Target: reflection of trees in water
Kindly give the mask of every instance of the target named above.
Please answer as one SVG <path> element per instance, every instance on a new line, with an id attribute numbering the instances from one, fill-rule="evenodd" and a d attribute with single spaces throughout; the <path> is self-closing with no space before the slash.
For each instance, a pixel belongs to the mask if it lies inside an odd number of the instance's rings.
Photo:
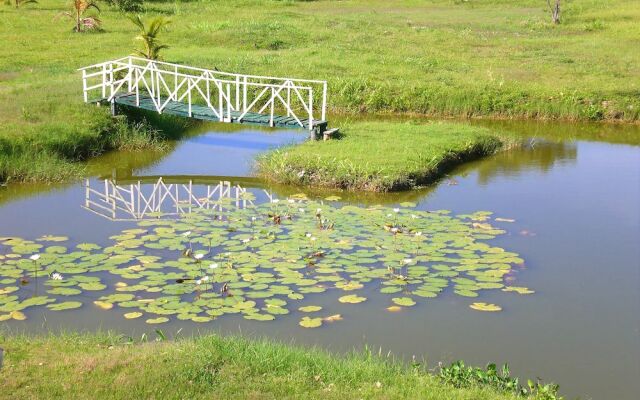
<path id="1" fill-rule="evenodd" d="M 575 143 L 569 142 L 532 142 L 522 149 L 504 152 L 500 153 L 495 156 L 470 165 L 470 167 L 478 171 L 478 179 L 481 184 L 487 184 L 492 178 L 502 176 L 514 176 L 524 172 L 534 170 L 546 173 L 552 169 L 556 164 L 562 164 L 575 163 L 577 155 L 577 147 Z"/>

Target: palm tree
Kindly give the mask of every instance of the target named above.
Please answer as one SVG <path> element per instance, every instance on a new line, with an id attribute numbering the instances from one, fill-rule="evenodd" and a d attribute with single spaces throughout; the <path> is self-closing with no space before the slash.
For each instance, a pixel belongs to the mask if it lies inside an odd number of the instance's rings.
<path id="1" fill-rule="evenodd" d="M 97 17 L 91 16 L 85 16 L 85 14 L 90 8 L 94 8 L 99 12 L 101 12 L 95 1 L 90 0 L 73 0 L 72 3 L 73 10 L 69 12 L 64 12 L 59 15 L 61 16 L 65 16 L 75 21 L 74 32 L 81 32 L 85 29 L 99 29 L 101 22 Z"/>
<path id="2" fill-rule="evenodd" d="M 140 30 L 138 36 L 134 39 L 141 41 L 143 45 L 143 50 L 136 50 L 136 54 L 151 60 L 158 60 L 160 57 L 160 51 L 169 47 L 169 46 L 158 43 L 158 36 L 164 27 L 165 27 L 172 22 L 168 19 L 163 17 L 156 17 L 149 21 L 146 25 L 138 14 L 129 18 Z"/>
<path id="3" fill-rule="evenodd" d="M 16 9 L 23 5 L 37 3 L 37 1 L 35 0 L 16 0 L 14 1 L 15 7 Z M 11 3 L 6 3 L 9 4 Z"/>

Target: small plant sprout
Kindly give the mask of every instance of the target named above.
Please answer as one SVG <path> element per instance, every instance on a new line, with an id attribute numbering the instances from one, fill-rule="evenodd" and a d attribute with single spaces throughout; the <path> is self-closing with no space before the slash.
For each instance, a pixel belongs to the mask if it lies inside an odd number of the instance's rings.
<path id="1" fill-rule="evenodd" d="M 98 17 L 85 15 L 93 7 L 98 13 L 100 10 L 96 2 L 89 0 L 73 0 L 71 3 L 72 10 L 68 12 L 63 12 L 58 15 L 58 18 L 63 17 L 68 17 L 74 21 L 75 25 L 73 30 L 76 32 L 82 32 L 86 30 L 96 30 L 100 28 L 101 21 Z"/>

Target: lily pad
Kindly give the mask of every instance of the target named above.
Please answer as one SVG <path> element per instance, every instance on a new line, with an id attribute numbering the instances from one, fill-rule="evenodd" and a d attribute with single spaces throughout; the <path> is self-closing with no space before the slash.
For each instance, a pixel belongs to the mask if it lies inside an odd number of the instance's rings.
<path id="1" fill-rule="evenodd" d="M 469 307 L 473 309 L 478 311 L 493 312 L 497 312 L 502 310 L 503 309 L 499 306 L 495 304 L 480 302 L 474 302 L 476 303 L 472 303 Z"/>
<path id="2" fill-rule="evenodd" d="M 310 306 L 306 306 L 300 307 L 298 309 L 299 311 L 308 313 L 315 312 L 322 310 L 322 308 L 321 306 L 317 306 L 309 305 Z"/>
<path id="3" fill-rule="evenodd" d="M 399 306 L 406 306 L 404 307 L 416 305 L 416 303 L 412 298 L 408 297 L 400 297 L 398 298 L 392 298 L 393 303 L 394 303 Z"/>
<path id="4" fill-rule="evenodd" d="M 58 303 L 52 304 L 45 306 L 49 309 L 53 311 L 61 311 L 75 309 L 82 307 L 82 303 L 78 301 L 69 301 L 65 302 Z"/>
<path id="5" fill-rule="evenodd" d="M 305 328 L 316 328 L 321 326 L 323 322 L 322 318 L 315 318 L 303 317 L 299 323 L 299 325 Z"/>
<path id="6" fill-rule="evenodd" d="M 355 304 L 363 302 L 367 299 L 366 298 L 355 295 L 348 295 L 338 298 L 339 302 L 344 303 Z"/>

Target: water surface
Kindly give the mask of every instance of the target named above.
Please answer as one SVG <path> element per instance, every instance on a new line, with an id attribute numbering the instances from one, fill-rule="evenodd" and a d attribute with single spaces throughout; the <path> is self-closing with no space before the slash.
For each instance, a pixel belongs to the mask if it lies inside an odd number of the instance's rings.
<path id="1" fill-rule="evenodd" d="M 383 195 L 339 193 L 344 202 L 363 205 L 416 201 L 418 210 L 447 209 L 458 215 L 484 210 L 516 221 L 499 225 L 508 232 L 490 243 L 520 254 L 526 266 L 516 272 L 515 284 L 535 289 L 534 295 L 518 296 L 490 290 L 473 300 L 501 304 L 503 312 L 483 313 L 469 309 L 469 299 L 447 292 L 398 314 L 386 312 L 387 300 L 367 286 L 361 292 L 370 300 L 346 311 L 333 296 L 311 296 L 308 303 L 324 306 L 326 314 L 341 313 L 345 320 L 316 329 L 299 328 L 300 313 L 293 312 L 272 322 L 253 322 L 226 316 L 205 325 L 175 320 L 160 327 L 170 336 L 181 329 L 183 335 L 210 330 L 270 337 L 305 345 L 319 345 L 335 351 L 346 351 L 366 345 L 409 358 L 414 355 L 432 362 L 464 359 L 467 363 L 508 362 L 515 374 L 557 381 L 566 396 L 600 399 L 635 399 L 640 391 L 640 230 L 640 131 L 626 129 L 623 138 L 592 126 L 494 122 L 492 128 L 521 132 L 522 137 L 536 137 L 529 146 L 461 166 L 435 186 L 409 192 Z M 194 136 L 178 145 L 168 154 L 114 154 L 92 161 L 90 187 L 101 188 L 106 178 L 124 186 L 139 181 L 152 183 L 161 175 L 166 182 L 190 182 L 201 189 L 230 177 L 256 194 L 256 201 L 265 201 L 266 192 L 284 198 L 303 189 L 267 185 L 254 179 L 239 179 L 251 176 L 253 156 L 270 147 L 306 138 L 305 133 L 244 131 L 231 134 L 210 132 Z M 108 243 L 109 236 L 136 225 L 135 221 L 116 221 L 86 210 L 86 188 L 80 184 L 54 187 L 14 186 L 0 189 L 0 236 L 19 236 L 33 239 L 45 234 L 69 235 L 72 242 Z M 140 320 L 124 320 L 119 312 L 95 312 L 88 307 L 67 312 L 28 311 L 28 320 L 0 323 L 12 329 L 34 332 L 62 329 L 110 329 L 137 336 L 156 329 Z"/>

